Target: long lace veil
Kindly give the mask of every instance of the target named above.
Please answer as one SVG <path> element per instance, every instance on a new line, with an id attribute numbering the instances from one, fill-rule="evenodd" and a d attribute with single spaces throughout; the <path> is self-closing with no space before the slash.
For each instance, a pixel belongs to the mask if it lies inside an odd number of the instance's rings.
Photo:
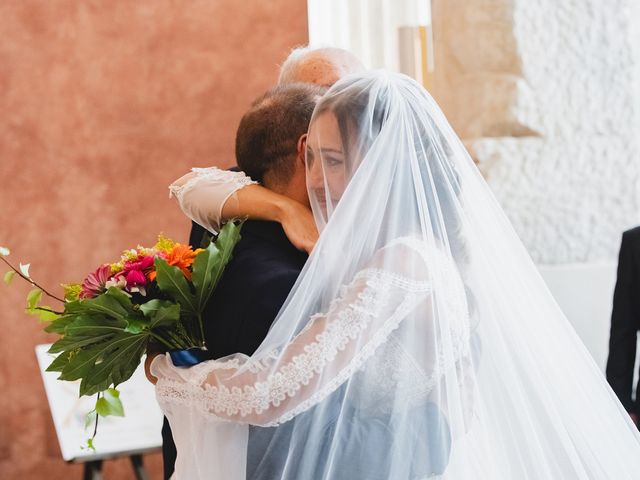
<path id="1" fill-rule="evenodd" d="M 632 479 L 640 476 L 640 436 L 546 287 L 503 212 L 435 102 L 421 86 L 406 76 L 378 71 L 344 78 L 328 91 L 315 109 L 307 140 L 308 187 L 315 218 L 323 233 L 266 339 L 253 357 L 237 355 L 185 369 L 173 368 L 164 356 L 154 361 L 159 401 L 169 417 L 179 451 L 177 469 L 186 478 L 319 479 Z"/>

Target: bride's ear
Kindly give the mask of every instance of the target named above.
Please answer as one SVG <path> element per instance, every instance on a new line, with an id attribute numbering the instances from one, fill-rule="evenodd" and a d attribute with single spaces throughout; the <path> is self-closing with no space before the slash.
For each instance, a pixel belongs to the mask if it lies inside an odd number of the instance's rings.
<path id="1" fill-rule="evenodd" d="M 305 133 L 298 139 L 297 146 L 297 154 L 298 158 L 302 161 L 304 167 L 305 163 L 306 142 L 307 140 L 307 133 Z"/>

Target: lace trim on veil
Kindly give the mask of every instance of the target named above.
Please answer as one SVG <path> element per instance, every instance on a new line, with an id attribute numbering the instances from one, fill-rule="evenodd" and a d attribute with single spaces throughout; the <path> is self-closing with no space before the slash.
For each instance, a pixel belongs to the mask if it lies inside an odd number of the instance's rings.
<path id="1" fill-rule="evenodd" d="M 278 407 L 287 397 L 292 397 L 331 361 L 375 319 L 379 317 L 384 308 L 388 306 L 392 288 L 396 286 L 396 292 L 404 296 L 400 303 L 356 355 L 326 384 L 307 399 L 271 421 L 261 424 L 265 426 L 276 426 L 307 410 L 324 399 L 355 373 L 399 325 L 401 321 L 416 304 L 424 298 L 431 288 L 429 282 L 412 280 L 386 271 L 374 269 L 360 271 L 349 286 L 353 286 L 365 278 L 365 287 L 358 295 L 357 300 L 345 307 L 340 302 L 341 298 L 333 300 L 328 313 L 319 316 L 329 315 L 338 308 L 343 308 L 336 315 L 336 319 L 329 323 L 325 331 L 316 336 L 316 341 L 306 346 L 303 353 L 294 357 L 263 381 L 242 388 L 201 384 L 210 371 L 220 368 L 234 368 L 239 366 L 239 360 L 231 360 L 232 366 L 227 362 L 208 362 L 208 369 L 200 371 L 188 384 L 164 378 L 159 380 L 155 390 L 159 401 L 179 404 L 196 409 L 208 419 L 225 420 L 220 414 L 246 416 L 252 413 L 260 414 L 272 406 Z"/>

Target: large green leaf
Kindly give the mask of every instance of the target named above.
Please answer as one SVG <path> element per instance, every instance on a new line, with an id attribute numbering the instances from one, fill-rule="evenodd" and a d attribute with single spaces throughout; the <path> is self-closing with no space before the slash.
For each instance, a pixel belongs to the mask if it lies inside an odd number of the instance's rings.
<path id="1" fill-rule="evenodd" d="M 99 361 L 102 357 L 105 350 L 105 344 L 99 344 L 93 347 L 81 350 L 70 359 L 68 363 L 62 371 L 58 379 L 61 380 L 73 381 L 87 376 L 98 360 Z"/>
<path id="2" fill-rule="evenodd" d="M 180 320 L 180 305 L 169 301 L 155 299 L 140 305 L 140 309 L 150 320 L 150 328 L 164 327 L 173 325 Z"/>
<path id="3" fill-rule="evenodd" d="M 46 371 L 51 372 L 61 372 L 66 366 L 69 362 L 70 358 L 74 353 L 70 351 L 66 351 L 56 356 L 49 366 L 47 367 Z"/>
<path id="4" fill-rule="evenodd" d="M 97 336 L 107 334 L 114 334 L 122 332 L 127 325 L 127 320 L 120 318 L 110 318 L 97 315 L 80 315 L 71 323 L 65 328 L 65 336 Z"/>
<path id="5" fill-rule="evenodd" d="M 80 395 L 90 395 L 106 389 L 109 385 L 117 385 L 129 379 L 138 366 L 147 346 L 149 336 L 145 334 L 137 334 L 121 333 L 105 344 L 101 362 L 95 365 L 83 379 L 80 386 Z"/>
<path id="6" fill-rule="evenodd" d="M 65 314 L 60 316 L 51 322 L 44 330 L 48 333 L 56 333 L 62 335 L 69 324 L 73 322 L 78 318 L 78 314 Z"/>
<path id="7" fill-rule="evenodd" d="M 82 308 L 83 311 L 89 313 L 97 313 L 105 315 L 112 318 L 123 319 L 130 313 L 129 309 L 122 305 L 121 299 L 113 295 L 112 292 L 106 292 L 94 298 L 90 299 L 81 300 Z"/>
<path id="8" fill-rule="evenodd" d="M 162 292 L 171 295 L 181 306 L 184 313 L 198 314 L 197 313 L 194 297 L 191 292 L 187 281 L 179 268 L 168 264 L 164 259 L 156 256 L 155 263 L 155 267 L 157 276 L 156 279 L 158 286 Z"/>
<path id="9" fill-rule="evenodd" d="M 240 238 L 241 223 L 228 222 L 221 230 L 215 242 L 209 244 L 205 250 L 197 255 L 193 265 L 193 271 L 192 280 L 195 290 L 195 297 L 197 312 L 199 313 L 203 311 L 207 303 L 223 273 L 226 266 L 232 256 L 232 252 Z"/>
<path id="10" fill-rule="evenodd" d="M 119 302 L 127 311 L 133 311 L 133 304 L 129 295 L 122 290 L 118 288 L 114 287 L 110 287 L 105 294 L 106 295 L 113 298 Z"/>
<path id="11" fill-rule="evenodd" d="M 114 335 L 111 333 L 101 335 L 79 336 L 64 336 L 53 344 L 48 351 L 50 353 L 56 353 L 75 350 L 108 340 Z"/>

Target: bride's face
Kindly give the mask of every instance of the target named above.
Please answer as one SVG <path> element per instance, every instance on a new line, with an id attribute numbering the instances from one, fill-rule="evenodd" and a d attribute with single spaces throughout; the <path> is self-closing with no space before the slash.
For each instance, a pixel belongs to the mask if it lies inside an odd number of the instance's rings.
<path id="1" fill-rule="evenodd" d="M 342 196 L 348 182 L 347 174 L 348 160 L 346 156 L 337 120 L 332 112 L 326 111 L 314 118 L 310 125 L 307 140 L 306 158 L 307 174 L 307 186 L 310 198 L 315 197 L 320 208 L 326 213 L 334 208 Z"/>

